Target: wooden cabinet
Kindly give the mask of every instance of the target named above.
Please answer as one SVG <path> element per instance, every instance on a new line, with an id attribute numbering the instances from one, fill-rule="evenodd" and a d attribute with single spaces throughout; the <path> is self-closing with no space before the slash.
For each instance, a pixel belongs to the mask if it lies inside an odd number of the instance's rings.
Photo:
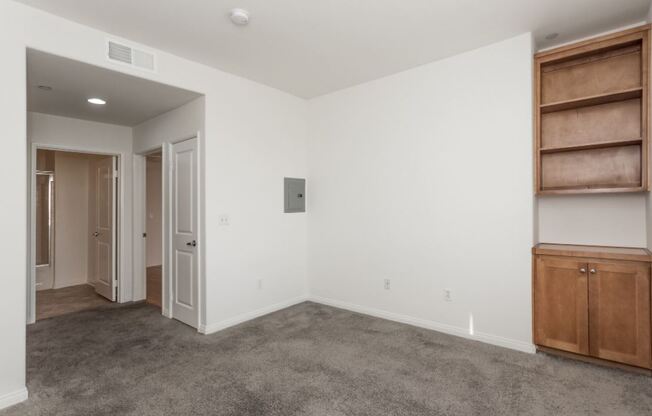
<path id="1" fill-rule="evenodd" d="M 652 369 L 651 306 L 651 269 L 652 255 L 647 249 L 636 249 L 540 244 L 533 249 L 534 258 L 533 295 L 534 325 L 533 332 L 535 345 L 634 366 Z"/>
<path id="2" fill-rule="evenodd" d="M 589 264 L 589 312 L 590 354 L 596 357 L 643 367 L 650 367 L 651 353 L 650 322 L 650 264 L 594 262 Z"/>
<path id="3" fill-rule="evenodd" d="M 549 194 L 644 191 L 649 189 L 648 146 L 649 93 L 648 86 L 650 25 L 640 27 L 539 53 L 535 57 L 535 144 L 536 190 L 538 194 Z"/>
<path id="4" fill-rule="evenodd" d="M 534 292 L 537 299 L 535 306 L 536 324 L 534 336 L 536 344 L 581 354 L 589 354 L 588 280 L 586 273 L 586 264 L 571 259 L 554 257 L 540 257 L 536 263 L 536 275 Z"/>

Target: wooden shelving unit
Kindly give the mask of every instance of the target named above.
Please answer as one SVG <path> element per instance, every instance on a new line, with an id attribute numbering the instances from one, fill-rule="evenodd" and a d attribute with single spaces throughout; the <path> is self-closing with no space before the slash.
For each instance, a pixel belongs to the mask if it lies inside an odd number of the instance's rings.
<path id="1" fill-rule="evenodd" d="M 540 105 L 540 109 L 543 114 L 552 112 L 561 111 L 584 107 L 604 104 L 632 99 L 641 97 L 642 92 L 642 88 L 639 87 L 626 90 L 613 92 L 587 97 L 583 97 Z"/>
<path id="2" fill-rule="evenodd" d="M 597 193 L 604 192 L 637 192 L 649 190 L 649 141 L 648 136 L 649 110 L 649 25 L 640 27 L 540 53 L 535 56 L 535 143 L 536 193 L 543 194 Z"/>
<path id="3" fill-rule="evenodd" d="M 576 145 L 562 146 L 543 148 L 540 149 L 540 153 L 543 154 L 565 152 L 583 150 L 604 148 L 624 146 L 631 145 L 640 145 L 642 142 L 642 138 L 637 138 L 639 139 L 610 141 L 590 143 Z"/>

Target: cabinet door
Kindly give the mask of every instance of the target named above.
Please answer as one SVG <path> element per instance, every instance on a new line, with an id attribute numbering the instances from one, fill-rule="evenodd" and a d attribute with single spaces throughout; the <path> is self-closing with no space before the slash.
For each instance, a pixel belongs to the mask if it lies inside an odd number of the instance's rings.
<path id="1" fill-rule="evenodd" d="M 587 263 L 570 260 L 566 258 L 539 256 L 536 261 L 536 269 L 534 287 L 534 306 L 535 344 L 585 355 L 589 354 L 588 293 Z"/>
<path id="2" fill-rule="evenodd" d="M 646 264 L 628 263 L 605 263 L 589 263 L 590 335 L 590 352 L 592 356 L 637 366 L 650 368 L 651 362 L 650 315 L 650 266 Z"/>

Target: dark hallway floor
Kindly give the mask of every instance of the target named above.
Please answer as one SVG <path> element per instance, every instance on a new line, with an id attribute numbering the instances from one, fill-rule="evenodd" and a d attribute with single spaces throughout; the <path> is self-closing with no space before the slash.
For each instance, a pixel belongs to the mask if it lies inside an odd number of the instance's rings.
<path id="1" fill-rule="evenodd" d="M 48 415 L 321 415 L 337 416 L 346 415 L 601 415 L 619 416 L 652 414 L 652 378 L 542 355 L 530 355 L 311 303 L 304 303 L 212 335 L 200 335 L 192 328 L 161 316 L 159 309 L 145 304 L 114 306 L 71 314 L 41 321 L 28 328 L 28 384 L 30 400 L 0 413 L 1 416 Z"/>
<path id="2" fill-rule="evenodd" d="M 162 304 L 162 266 L 153 266 L 147 267 L 146 272 L 146 302 L 159 308 L 161 308 Z"/>
<path id="3" fill-rule="evenodd" d="M 110 304 L 112 303 L 105 298 L 97 294 L 94 287 L 86 284 L 85 284 L 56 289 L 50 289 L 36 292 L 36 320 L 40 320 L 71 313 L 91 309 Z"/>

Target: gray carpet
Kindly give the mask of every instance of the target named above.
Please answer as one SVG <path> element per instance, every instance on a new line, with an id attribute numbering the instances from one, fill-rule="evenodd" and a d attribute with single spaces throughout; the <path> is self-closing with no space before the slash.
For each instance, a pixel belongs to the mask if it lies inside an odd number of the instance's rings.
<path id="1" fill-rule="evenodd" d="M 4 416 L 23 415 L 327 415 L 599 415 L 619 416 L 652 414 L 652 378 L 542 355 L 530 355 L 311 303 L 304 303 L 210 336 L 203 336 L 185 325 L 162 317 L 154 307 L 141 304 L 122 307 L 111 307 L 47 319 L 28 328 L 28 401 L 0 413 Z"/>

